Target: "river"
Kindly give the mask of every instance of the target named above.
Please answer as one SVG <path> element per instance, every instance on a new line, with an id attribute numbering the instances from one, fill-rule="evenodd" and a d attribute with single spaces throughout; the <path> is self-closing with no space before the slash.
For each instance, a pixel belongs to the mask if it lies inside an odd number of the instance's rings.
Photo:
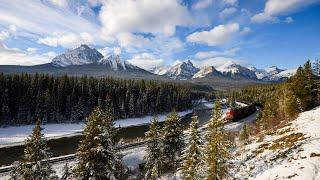
<path id="1" fill-rule="evenodd" d="M 78 147 L 78 145 L 81 139 L 81 134 L 75 134 L 77 135 L 68 136 L 57 138 L 48 139 L 48 146 L 53 157 L 61 156 L 75 153 Z M 0 166 L 10 165 L 15 161 L 22 160 L 23 155 L 24 145 L 22 144 L 12 145 L 14 146 L 0 147 Z M 146 125 L 131 126 L 118 129 L 117 138 L 122 139 L 126 141 L 134 141 L 138 138 L 143 138 L 145 133 L 149 130 L 149 125 L 145 124 Z M 198 117 L 200 126 L 206 124 L 210 118 L 211 110 L 207 108 L 203 109 L 195 109 L 194 112 Z M 183 125 L 187 125 L 191 122 L 192 118 L 192 114 L 188 114 L 183 117 L 181 121 Z M 158 124 L 163 125 L 163 121 Z"/>

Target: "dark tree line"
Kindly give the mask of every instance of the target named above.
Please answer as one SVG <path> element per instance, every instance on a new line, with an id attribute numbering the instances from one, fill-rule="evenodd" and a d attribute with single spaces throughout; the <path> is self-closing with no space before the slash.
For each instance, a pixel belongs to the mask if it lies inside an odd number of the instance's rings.
<path id="1" fill-rule="evenodd" d="M 173 109 L 180 110 L 184 110 L 191 107 L 192 103 L 192 96 L 190 90 L 182 86 L 170 83 L 154 81 L 136 80 L 124 80 L 111 78 L 75 77 L 64 76 L 62 77 L 56 77 L 45 74 L 37 74 L 33 75 L 27 74 L 22 74 L 8 75 L 0 74 L 0 125 L 17 124 L 33 124 L 37 118 L 42 119 L 42 122 L 52 123 L 69 121 L 73 122 L 82 120 L 90 114 L 93 109 L 97 106 L 104 107 L 107 101 L 111 101 L 113 112 L 116 118 L 137 117 L 148 114 L 154 114 L 164 112 L 168 112 Z"/>

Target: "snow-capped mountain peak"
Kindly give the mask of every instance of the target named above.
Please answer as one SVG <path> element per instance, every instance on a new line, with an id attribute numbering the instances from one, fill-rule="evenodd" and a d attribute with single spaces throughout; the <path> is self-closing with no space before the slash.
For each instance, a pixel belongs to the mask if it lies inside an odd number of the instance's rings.
<path id="1" fill-rule="evenodd" d="M 88 46 L 84 44 L 82 44 L 82 45 L 72 50 L 68 50 L 67 52 L 56 57 L 52 60 L 52 63 L 53 65 L 63 67 L 73 65 L 81 65 L 94 63 L 98 62 L 104 56 L 95 49 Z"/>
<path id="2" fill-rule="evenodd" d="M 194 74 L 193 78 L 192 76 L 193 79 L 206 77 L 211 76 L 221 76 L 222 74 L 218 71 L 214 68 L 216 67 L 211 66 L 207 66 L 202 68 L 195 74 Z"/>
<path id="3" fill-rule="evenodd" d="M 181 80 L 185 80 L 191 78 L 195 73 L 199 71 L 199 69 L 195 67 L 191 61 L 189 60 L 181 62 L 179 61 L 178 61 L 173 64 L 173 66 L 169 67 L 162 67 L 153 69 L 152 72 L 159 75 L 163 75 L 173 79 Z"/>
<path id="4" fill-rule="evenodd" d="M 265 69 L 265 71 L 269 74 L 267 75 L 272 75 L 277 74 L 285 70 L 280 69 L 276 66 L 271 66 Z"/>
<path id="5" fill-rule="evenodd" d="M 115 71 L 120 70 L 137 69 L 139 68 L 126 61 L 122 60 L 121 59 L 119 55 L 111 55 L 107 57 L 100 60 L 99 60 L 98 64 L 104 65 L 111 68 L 111 69 Z"/>
<path id="6" fill-rule="evenodd" d="M 164 75 L 168 72 L 171 67 L 172 66 L 159 66 L 161 67 L 156 67 L 151 70 L 150 71 L 155 74 L 160 75 Z"/>
<path id="7" fill-rule="evenodd" d="M 235 63 L 227 63 L 225 64 L 220 66 L 216 69 L 219 71 L 223 74 L 227 76 L 229 76 L 233 78 L 237 77 L 241 77 L 251 79 L 257 79 L 257 77 L 254 71 L 253 71 L 248 68 Z"/>

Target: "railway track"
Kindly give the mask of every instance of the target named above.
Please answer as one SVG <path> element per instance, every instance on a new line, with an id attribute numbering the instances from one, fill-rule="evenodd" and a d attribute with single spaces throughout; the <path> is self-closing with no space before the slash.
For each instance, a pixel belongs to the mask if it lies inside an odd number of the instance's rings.
<path id="1" fill-rule="evenodd" d="M 47 160 L 51 164 L 60 162 L 73 160 L 77 157 L 76 156 L 75 154 L 70 154 L 68 155 L 56 157 L 51 158 Z M 141 141 L 143 142 L 139 142 L 130 144 L 122 145 L 117 148 L 120 150 L 126 150 L 141 147 L 145 145 L 148 141 Z M 0 167 L 0 174 L 2 173 L 6 173 L 11 171 L 12 170 L 12 166 L 11 165 L 9 166 Z"/>

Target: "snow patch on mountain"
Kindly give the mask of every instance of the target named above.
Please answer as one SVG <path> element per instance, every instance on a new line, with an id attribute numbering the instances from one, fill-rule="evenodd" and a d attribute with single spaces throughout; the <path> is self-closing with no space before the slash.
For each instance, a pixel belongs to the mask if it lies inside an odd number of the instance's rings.
<path id="1" fill-rule="evenodd" d="M 292 76 L 296 73 L 297 69 L 287 69 L 289 70 L 284 70 L 278 73 L 272 74 L 274 75 L 269 75 L 263 78 L 263 80 L 270 81 L 279 81 L 290 78 Z"/>
<path id="2" fill-rule="evenodd" d="M 255 72 L 255 74 L 257 78 L 258 79 L 262 79 L 269 74 L 263 69 L 259 69 L 255 67 L 251 66 L 249 67 L 248 68 L 248 69 L 254 72 Z"/>
<path id="3" fill-rule="evenodd" d="M 199 78 L 201 78 L 209 76 L 221 76 L 223 75 L 212 66 L 207 66 L 209 67 L 204 67 L 199 70 L 196 74 L 194 74 L 192 78 L 194 79 Z"/>
<path id="4" fill-rule="evenodd" d="M 111 69 L 115 71 L 124 70 L 137 69 L 141 69 L 133 65 L 127 61 L 121 60 L 119 55 L 111 55 L 98 61 L 98 64 L 104 65 L 111 68 Z"/>
<path id="5" fill-rule="evenodd" d="M 216 69 L 225 75 L 233 78 L 238 77 L 242 77 L 255 80 L 257 77 L 254 71 L 251 70 L 246 67 L 240 65 L 235 63 L 227 63 L 219 67 Z"/>
<path id="6" fill-rule="evenodd" d="M 171 67 L 169 66 L 164 66 L 160 67 L 157 67 L 153 68 L 150 72 L 151 72 L 158 75 L 163 75 L 167 73 Z"/>
<path id="7" fill-rule="evenodd" d="M 199 69 L 195 67 L 191 61 L 189 60 L 182 62 L 178 62 L 174 63 L 172 67 L 168 68 L 167 71 L 164 67 L 162 70 L 164 74 L 163 75 L 170 78 L 179 80 L 183 80 L 190 79 L 195 73 L 199 71 Z"/>

